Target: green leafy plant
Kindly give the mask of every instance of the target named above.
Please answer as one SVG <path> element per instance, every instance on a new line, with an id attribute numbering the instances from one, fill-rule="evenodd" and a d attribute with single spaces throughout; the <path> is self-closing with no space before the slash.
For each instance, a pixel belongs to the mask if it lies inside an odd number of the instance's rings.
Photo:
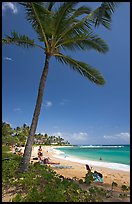
<path id="1" fill-rule="evenodd" d="M 79 179 L 79 184 L 83 184 L 84 183 L 82 179 Z"/>
<path id="2" fill-rule="evenodd" d="M 122 185 L 121 188 L 122 191 L 126 191 L 130 190 L 130 187 L 126 185 Z"/>
<path id="3" fill-rule="evenodd" d="M 17 194 L 12 200 L 12 202 L 21 202 L 22 198 L 20 194 Z"/>
<path id="4" fill-rule="evenodd" d="M 113 191 L 114 187 L 117 187 L 119 185 L 115 182 L 112 182 L 111 186 L 112 186 L 111 190 Z"/>
<path id="5" fill-rule="evenodd" d="M 92 173 L 91 171 L 87 173 L 85 177 L 85 183 L 88 185 L 90 185 L 93 180 L 94 180 L 93 175 L 93 171 Z"/>
<path id="6" fill-rule="evenodd" d="M 122 198 L 126 198 L 127 196 L 127 194 L 125 193 L 121 194 L 123 193 L 119 194 L 119 197 Z"/>

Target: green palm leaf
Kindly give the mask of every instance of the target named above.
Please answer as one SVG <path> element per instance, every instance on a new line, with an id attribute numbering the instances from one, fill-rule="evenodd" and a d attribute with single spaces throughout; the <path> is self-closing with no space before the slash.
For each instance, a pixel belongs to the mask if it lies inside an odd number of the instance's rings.
<path id="1" fill-rule="evenodd" d="M 46 27 L 44 23 L 44 19 L 48 16 L 49 16 L 51 12 L 44 8 L 44 6 L 43 2 L 21 2 L 23 3 L 19 3 L 24 6 L 26 11 L 26 16 L 27 20 L 31 23 L 36 32 L 38 33 L 40 38 L 42 39 L 43 37 L 43 40 L 45 43 L 48 50 L 49 50 L 49 46 L 47 37 L 46 32 Z"/>
<path id="2" fill-rule="evenodd" d="M 92 32 L 87 35 L 80 35 L 76 37 L 76 36 L 72 38 L 66 38 L 66 40 L 62 40 L 62 42 L 55 47 L 63 46 L 61 47 L 64 49 L 76 50 L 78 49 L 83 50 L 94 49 L 98 51 L 99 52 L 106 53 L 108 51 L 108 47 L 105 41 L 102 39 L 97 35 L 94 35 Z"/>
<path id="3" fill-rule="evenodd" d="M 84 76 L 90 80 L 92 82 L 98 85 L 104 85 L 105 83 L 105 81 L 103 77 L 100 73 L 99 71 L 87 64 L 83 62 L 78 61 L 73 59 L 68 56 L 66 56 L 60 53 L 56 54 L 55 55 L 56 59 L 60 61 L 62 63 L 68 65 L 74 70 L 78 72 L 83 76 Z"/>
<path id="4" fill-rule="evenodd" d="M 27 48 L 31 47 L 35 47 L 35 45 L 34 40 L 29 38 L 28 36 L 24 35 L 20 35 L 14 31 L 15 32 L 11 32 L 11 36 L 7 35 L 6 34 L 6 38 L 2 39 L 2 43 L 4 44 L 8 44 L 6 45 L 10 44 L 14 44 L 18 46 L 22 46 Z"/>
<path id="5" fill-rule="evenodd" d="M 43 2 L 44 4 L 46 9 L 50 11 L 51 11 L 56 2 Z M 40 2 L 39 1 L 39 3 L 40 3 Z M 45 5 L 45 4 L 46 4 L 47 5 Z"/>
<path id="6" fill-rule="evenodd" d="M 95 27 L 100 25 L 101 24 L 108 29 L 111 29 L 112 15 L 115 11 L 115 10 L 120 2 L 105 2 L 101 3 L 101 6 L 96 9 L 92 12 L 91 13 L 90 18 L 91 22 L 95 25 Z"/>
<path id="7" fill-rule="evenodd" d="M 72 19 L 74 19 L 79 16 L 85 14 L 90 14 L 91 10 L 92 9 L 86 6 L 82 6 L 77 9 L 75 11 L 69 20 Z"/>
<path id="8" fill-rule="evenodd" d="M 84 14 L 89 14 L 91 10 L 90 8 L 85 6 L 82 6 L 77 9 L 74 9 L 74 7 L 71 11 L 71 13 L 70 11 L 68 16 L 67 14 L 64 20 L 65 21 L 61 23 L 64 23 L 62 31 L 66 30 L 65 29 L 65 28 L 69 28 L 75 23 L 80 21 L 76 18 Z"/>
<path id="9" fill-rule="evenodd" d="M 57 35 L 61 33 L 64 28 L 64 27 L 66 24 L 64 23 L 68 22 L 68 20 L 67 22 L 68 18 L 73 11 L 74 11 L 74 6 L 79 2 L 63 2 L 63 3 L 56 12 L 54 16 L 55 20 L 55 27 L 56 27 L 54 35 Z"/>
<path id="10" fill-rule="evenodd" d="M 64 39 L 68 39 L 78 37 L 81 35 L 88 34 L 88 32 L 90 32 L 92 30 L 89 24 L 89 23 L 84 22 L 81 20 L 75 20 L 69 25 L 71 26 L 65 26 L 65 27 L 62 31 L 60 35 L 57 39 L 55 45 L 55 46 L 59 43 L 61 43 Z"/>
<path id="11" fill-rule="evenodd" d="M 8 35 L 6 35 L 6 37 L 2 39 L 2 44 L 4 44 L 8 45 L 13 44 L 17 46 L 21 46 L 25 48 L 34 47 L 38 47 L 44 50 L 44 48 L 40 45 L 36 44 L 34 41 L 34 39 L 30 39 L 29 37 L 25 35 L 21 35 L 14 31 L 12 31 L 10 36 Z"/>

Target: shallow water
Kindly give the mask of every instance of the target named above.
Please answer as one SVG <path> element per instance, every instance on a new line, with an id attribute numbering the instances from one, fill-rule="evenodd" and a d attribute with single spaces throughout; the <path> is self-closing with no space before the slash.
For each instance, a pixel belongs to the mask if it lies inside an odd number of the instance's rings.
<path id="1" fill-rule="evenodd" d="M 124 170 L 129 171 L 130 169 L 130 145 L 109 145 L 101 146 L 97 145 L 99 146 L 80 146 L 66 147 L 56 148 L 58 156 L 63 158 L 69 160 L 75 161 L 76 160 L 82 163 L 88 163 L 88 162 L 94 165 L 100 166 L 109 167 L 113 169 Z M 101 157 L 101 161 L 100 159 Z"/>

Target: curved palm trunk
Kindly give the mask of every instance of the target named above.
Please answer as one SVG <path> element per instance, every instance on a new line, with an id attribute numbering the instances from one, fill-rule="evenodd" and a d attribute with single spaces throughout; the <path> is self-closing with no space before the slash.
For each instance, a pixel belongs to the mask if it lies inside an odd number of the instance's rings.
<path id="1" fill-rule="evenodd" d="M 39 116 L 42 103 L 43 96 L 44 92 L 45 85 L 48 72 L 49 62 L 50 57 L 47 53 L 46 56 L 45 63 L 41 78 L 39 86 L 38 94 L 35 108 L 30 129 L 28 137 L 25 148 L 23 157 L 22 162 L 20 167 L 20 171 L 24 172 L 25 171 L 28 169 L 28 163 L 29 165 L 32 149 L 32 148 L 34 141 L 34 137 L 37 126 Z"/>

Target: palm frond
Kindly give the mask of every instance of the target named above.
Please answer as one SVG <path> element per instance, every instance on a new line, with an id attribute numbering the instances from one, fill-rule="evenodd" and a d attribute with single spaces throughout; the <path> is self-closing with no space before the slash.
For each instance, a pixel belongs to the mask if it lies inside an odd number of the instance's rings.
<path id="1" fill-rule="evenodd" d="M 120 2 L 102 2 L 100 7 L 99 7 L 93 11 L 91 13 L 87 18 L 87 19 L 91 19 L 90 20 L 94 25 L 96 27 L 100 25 L 101 23 L 105 28 L 110 29 L 111 29 L 112 16 L 115 11 L 117 7 Z"/>
<path id="2" fill-rule="evenodd" d="M 43 37 L 43 40 L 45 43 L 48 50 L 49 50 L 48 38 L 46 34 L 46 27 L 44 23 L 45 18 L 48 16 L 50 16 L 51 12 L 45 8 L 44 9 L 44 5 L 43 3 L 45 2 L 21 2 L 20 4 L 24 6 L 26 11 L 26 16 L 27 20 L 31 23 L 32 26 L 39 35 L 39 36 L 42 40 Z"/>
<path id="3" fill-rule="evenodd" d="M 110 29 L 111 23 L 111 19 L 112 15 L 116 8 L 119 2 L 103 2 L 100 7 L 90 12 L 90 9 L 85 9 L 85 7 L 80 9 L 80 13 L 79 10 L 74 10 L 73 14 L 66 20 L 68 21 L 64 22 L 63 28 L 64 29 L 59 32 L 61 33 L 57 41 L 57 43 L 64 37 L 70 36 L 71 34 L 71 38 L 72 36 L 78 33 L 79 35 L 83 33 L 81 32 L 86 32 L 91 29 L 92 29 L 91 25 L 94 24 L 95 26 L 99 26 L 101 24 L 107 28 L 108 29 Z M 81 15 L 81 10 L 82 12 L 82 14 L 88 13 L 88 15 L 84 17 L 80 20 L 75 19 L 76 15 Z M 70 21 L 71 18 L 74 21 Z M 65 22 L 67 24 L 65 26 Z M 68 22 L 69 19 L 69 24 L 67 22 Z"/>
<path id="4" fill-rule="evenodd" d="M 78 61 L 73 59 L 68 56 L 66 56 L 60 53 L 58 53 L 54 55 L 58 61 L 59 61 L 64 64 L 68 65 L 74 70 L 78 72 L 83 76 L 84 76 L 90 80 L 92 82 L 98 85 L 104 85 L 105 83 L 105 81 L 103 77 L 100 73 L 99 71 L 87 64 L 83 62 Z"/>
<path id="5" fill-rule="evenodd" d="M 75 33 L 82 34 L 83 30 L 84 32 L 84 26 L 85 28 L 90 29 L 90 25 L 89 27 L 88 22 L 87 24 L 83 23 L 84 24 L 83 26 L 79 19 L 76 18 L 80 16 L 81 16 L 81 15 L 90 13 L 91 9 L 89 7 L 83 6 L 80 7 L 76 9 L 74 7 L 76 4 L 75 2 L 75 5 L 73 3 L 73 7 L 68 11 L 67 9 L 65 13 L 63 13 L 64 15 L 61 20 L 61 24 L 60 22 L 58 30 L 54 35 L 54 38 L 57 38 L 57 41 L 56 45 L 60 40 L 60 39 L 68 33 L 70 35 L 77 34 Z M 58 22 L 59 15 L 58 17 L 55 13 L 55 20 L 54 25 L 56 25 L 57 20 Z M 56 28 L 55 30 L 57 30 Z M 85 30 L 86 33 L 86 29 Z M 81 30 L 81 33 L 80 32 Z"/>
<path id="6" fill-rule="evenodd" d="M 107 9 L 112 13 L 114 13 L 117 7 L 121 2 L 102 2 L 101 6 L 103 7 L 107 7 L 105 8 Z"/>
<path id="7" fill-rule="evenodd" d="M 99 52 L 106 53 L 108 50 L 108 46 L 104 40 L 102 39 L 97 35 L 94 35 L 92 32 L 86 35 L 82 34 L 84 35 L 78 35 L 72 38 L 66 38 L 66 40 L 64 39 L 55 47 L 59 47 L 60 46 L 64 48 L 62 49 L 78 50 L 76 49 L 84 50 L 93 49 Z"/>
<path id="8" fill-rule="evenodd" d="M 47 10 L 51 11 L 56 2 L 43 2 L 47 4 L 46 6 Z"/>
<path id="9" fill-rule="evenodd" d="M 71 14 L 74 10 L 75 5 L 79 2 L 63 2 L 60 6 L 58 10 L 56 12 L 54 16 L 55 20 L 55 27 L 56 27 L 54 35 L 59 35 L 57 34 L 61 33 L 64 28 L 65 24 L 66 21 L 67 23 L 67 17 L 71 15 Z"/>
<path id="10" fill-rule="evenodd" d="M 80 7 L 74 11 L 74 12 L 70 18 L 69 19 L 69 20 L 74 19 L 81 15 L 85 14 L 89 14 L 91 12 L 91 8 L 86 6 L 82 6 Z"/>
<path id="11" fill-rule="evenodd" d="M 24 35 L 19 35 L 17 32 L 13 31 L 15 32 L 11 32 L 11 36 L 7 35 L 6 36 L 6 37 L 2 39 L 2 43 L 5 44 L 9 45 L 10 44 L 14 44 L 18 46 L 26 47 L 27 48 L 31 47 L 35 47 L 35 45 L 34 40 L 29 38 L 28 36 Z"/>
<path id="12" fill-rule="evenodd" d="M 91 10 L 90 8 L 85 6 L 82 6 L 76 9 L 73 9 L 73 13 L 72 11 L 70 17 L 69 15 L 66 21 L 65 22 L 65 26 L 66 24 L 65 28 L 71 27 L 71 25 L 72 25 L 77 22 L 78 22 L 79 19 L 77 18 L 81 16 L 81 15 L 88 14 L 92 11 Z"/>
<path id="13" fill-rule="evenodd" d="M 86 34 L 92 30 L 90 26 L 89 27 L 89 23 L 86 23 L 80 20 L 76 20 L 76 22 L 74 19 L 74 21 L 71 25 L 67 27 L 67 25 L 65 28 L 61 33 L 59 37 L 57 38 L 55 46 L 60 43 L 65 39 L 74 38 L 79 36 L 80 35 Z"/>

